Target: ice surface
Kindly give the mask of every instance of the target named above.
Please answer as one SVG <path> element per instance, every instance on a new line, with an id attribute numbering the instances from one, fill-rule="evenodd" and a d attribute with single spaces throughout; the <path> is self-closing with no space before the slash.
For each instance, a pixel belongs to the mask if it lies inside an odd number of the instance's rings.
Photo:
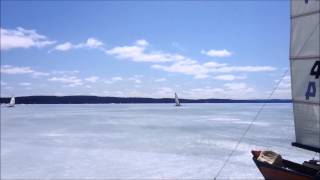
<path id="1" fill-rule="evenodd" d="M 18 105 L 14 108 L 1 107 L 1 178 L 60 179 L 64 178 L 119 179 L 213 179 L 241 135 L 248 126 L 262 104 L 185 104 L 181 107 L 176 107 L 172 104 L 93 104 L 91 105 Z M 258 119 L 253 125 L 233 156 L 221 173 L 218 179 L 263 179 L 251 158 L 251 149 L 271 149 L 279 153 L 285 158 L 299 162 L 312 158 L 314 154 L 310 152 L 291 147 L 291 143 L 294 139 L 294 129 L 291 104 L 268 104 Z"/>

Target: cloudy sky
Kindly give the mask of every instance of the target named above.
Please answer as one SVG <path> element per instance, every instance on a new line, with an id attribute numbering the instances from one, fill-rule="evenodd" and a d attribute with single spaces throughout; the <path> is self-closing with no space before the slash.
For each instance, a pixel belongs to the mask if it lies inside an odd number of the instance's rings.
<path id="1" fill-rule="evenodd" d="M 250 98 L 267 98 L 289 65 L 289 1 L 228 1 L 200 2 L 180 1 L 151 2 L 139 1 L 133 2 L 91 1 L 48 1 L 44 2 L 32 1 L 28 2 L 20 1 L 1 1 L 1 96 L 48 95 L 92 95 L 107 96 L 172 97 L 175 91 L 182 98 L 235 98 L 239 99 Z M 283 80 L 273 98 L 290 98 L 290 79 L 288 74 Z"/>

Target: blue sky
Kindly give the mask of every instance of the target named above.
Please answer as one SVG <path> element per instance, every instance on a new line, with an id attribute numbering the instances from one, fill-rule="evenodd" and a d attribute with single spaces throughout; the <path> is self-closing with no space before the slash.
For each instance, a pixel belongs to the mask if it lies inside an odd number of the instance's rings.
<path id="1" fill-rule="evenodd" d="M 44 95 L 79 95 L 161 97 L 172 97 L 175 91 L 182 98 L 266 98 L 289 65 L 289 1 L 204 1 L 196 2 L 188 1 L 158 2 L 134 1 L 136 2 L 88 1 L 47 1 L 43 2 L 33 1 L 1 1 L 1 96 Z M 273 98 L 290 98 L 290 79 L 287 75 Z"/>

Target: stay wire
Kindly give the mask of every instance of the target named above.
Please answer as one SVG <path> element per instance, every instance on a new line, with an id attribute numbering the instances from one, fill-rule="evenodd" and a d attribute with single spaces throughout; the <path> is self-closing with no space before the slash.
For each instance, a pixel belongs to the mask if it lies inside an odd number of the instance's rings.
<path id="1" fill-rule="evenodd" d="M 237 142 L 235 146 L 228 156 L 221 168 L 219 170 L 214 178 L 214 180 L 217 180 L 217 178 L 225 167 L 227 163 L 228 163 L 230 159 L 233 155 L 234 153 L 238 148 L 238 147 L 250 129 L 252 125 L 257 119 L 262 111 L 266 105 L 266 102 L 264 102 L 257 112 L 256 114 L 244 132 Z M 278 88 L 281 83 L 287 74 L 289 70 L 290 69 L 286 69 L 281 78 L 274 87 L 273 89 L 267 98 L 268 101 L 273 95 Z"/>

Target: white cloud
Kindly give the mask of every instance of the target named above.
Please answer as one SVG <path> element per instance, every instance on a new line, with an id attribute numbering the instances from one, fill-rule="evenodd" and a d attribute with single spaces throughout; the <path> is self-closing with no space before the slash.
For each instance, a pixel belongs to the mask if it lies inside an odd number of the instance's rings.
<path id="1" fill-rule="evenodd" d="M 158 78 L 160 79 L 156 79 L 155 82 L 163 82 L 168 80 L 165 78 Z"/>
<path id="2" fill-rule="evenodd" d="M 165 71 L 170 72 L 180 73 L 188 75 L 192 75 L 197 79 L 201 79 L 211 77 L 208 75 L 212 74 L 221 73 L 244 72 L 268 72 L 276 70 L 276 68 L 269 66 L 227 66 L 229 65 L 223 63 L 209 62 L 203 64 L 199 64 L 197 61 L 189 59 L 185 59 L 174 63 L 170 65 L 162 65 L 156 64 L 151 66 L 151 68 L 157 69 Z"/>
<path id="3" fill-rule="evenodd" d="M 117 77 L 113 77 L 109 79 L 105 79 L 103 82 L 106 84 L 112 84 L 116 82 L 124 80 L 123 79 L 123 78 L 119 76 L 115 76 Z"/>
<path id="4" fill-rule="evenodd" d="M 159 88 L 158 88 L 149 95 L 150 96 L 151 94 L 151 97 L 163 98 L 166 97 L 173 97 L 174 95 L 174 90 L 172 88 L 168 87 L 161 87 Z"/>
<path id="5" fill-rule="evenodd" d="M 2 66 L 1 67 L 1 73 L 8 74 L 25 74 L 32 73 L 35 71 L 33 70 L 29 67 L 14 67 L 10 65 L 4 65 Z"/>
<path id="6" fill-rule="evenodd" d="M 67 51 L 73 48 L 73 45 L 69 42 L 65 42 L 67 43 L 60 44 L 55 47 L 55 50 L 62 51 Z"/>
<path id="7" fill-rule="evenodd" d="M 48 39 L 46 36 L 38 34 L 35 30 L 29 30 L 19 27 L 15 29 L 7 29 L 1 28 L 1 50 L 7 50 L 17 48 L 28 48 L 35 47 L 40 48 L 49 45 L 54 44 L 55 42 Z"/>
<path id="8" fill-rule="evenodd" d="M 139 40 L 137 40 L 136 43 L 137 45 L 142 46 L 148 46 L 149 43 L 145 40 L 143 39 Z"/>
<path id="9" fill-rule="evenodd" d="M 186 89 L 181 93 L 180 93 L 183 97 L 187 98 L 200 99 L 208 98 L 229 99 L 246 99 L 255 98 L 253 99 L 261 98 L 261 94 L 257 94 L 253 87 L 248 86 L 246 83 L 226 83 L 220 87 L 210 88 L 212 87 L 198 88 Z"/>
<path id="10" fill-rule="evenodd" d="M 184 90 L 182 95 L 183 95 L 187 98 L 201 99 L 208 98 L 224 98 L 226 97 L 224 89 L 220 88 L 212 88 L 206 87 L 208 88 L 195 88 L 187 90 Z"/>
<path id="11" fill-rule="evenodd" d="M 30 74 L 34 77 L 43 76 L 48 76 L 49 74 L 50 73 L 39 72 L 34 70 L 30 67 L 17 67 L 9 65 L 5 65 L 1 66 L 1 73 L 6 74 L 12 74 L 10 75 L 17 74 Z"/>
<path id="12" fill-rule="evenodd" d="M 98 48 L 104 45 L 102 42 L 94 38 L 89 38 L 84 46 L 90 48 Z"/>
<path id="13" fill-rule="evenodd" d="M 276 68 L 275 67 L 267 66 L 225 66 L 220 68 L 214 69 L 211 71 L 223 73 L 238 72 L 268 72 L 276 70 Z"/>
<path id="14" fill-rule="evenodd" d="M 207 50 L 209 51 L 202 50 L 201 53 L 207 55 L 207 56 L 216 57 L 229 57 L 234 53 L 232 53 L 229 51 L 225 49 L 221 50 L 217 50 L 211 49 L 213 50 Z"/>
<path id="15" fill-rule="evenodd" d="M 141 80 L 142 76 L 140 75 L 134 75 L 134 76 L 127 79 L 130 81 L 132 81 L 136 83 L 136 84 L 140 84 L 142 81 Z"/>
<path id="16" fill-rule="evenodd" d="M 158 87 L 160 88 L 155 88 L 150 92 L 135 89 L 116 91 L 110 91 L 108 90 L 103 92 L 105 95 L 110 96 L 114 96 L 131 97 L 144 97 L 161 98 L 165 98 L 165 97 L 169 98 L 173 98 L 174 96 L 174 92 L 172 88 L 168 87 Z M 139 88 L 139 85 L 135 85 L 136 88 Z"/>
<path id="17" fill-rule="evenodd" d="M 203 64 L 204 67 L 209 68 L 217 68 L 226 66 L 228 64 L 223 63 L 219 63 L 212 61 L 208 62 L 207 62 Z"/>
<path id="18" fill-rule="evenodd" d="M 156 64 L 151 66 L 152 68 L 157 69 L 158 69 L 169 72 L 176 72 L 189 75 L 193 75 L 199 78 L 200 77 L 207 77 L 205 76 L 209 73 L 209 69 L 197 63 L 197 61 L 186 58 L 184 58 L 184 59 L 174 63 L 171 65 L 162 65 Z"/>
<path id="19" fill-rule="evenodd" d="M 33 77 L 43 76 L 47 76 L 51 74 L 50 73 L 40 72 L 35 71 L 34 73 L 33 71 L 33 75 L 32 73 Z"/>
<path id="20" fill-rule="evenodd" d="M 105 91 L 103 92 L 105 96 L 119 97 L 123 97 L 127 96 L 126 93 L 125 93 L 122 91 Z"/>
<path id="21" fill-rule="evenodd" d="M 287 76 L 283 77 L 283 78 L 278 87 L 280 89 L 291 89 L 291 80 L 290 76 Z M 280 80 L 275 80 L 275 84 L 276 82 L 278 84 Z"/>
<path id="22" fill-rule="evenodd" d="M 194 78 L 197 79 L 205 79 L 211 76 L 207 75 L 208 74 L 197 74 L 199 75 L 195 75 Z"/>
<path id="23" fill-rule="evenodd" d="M 285 76 L 280 83 L 279 85 L 279 79 L 275 80 L 274 81 L 275 85 L 278 85 L 277 89 L 275 91 L 272 98 L 283 98 L 290 99 L 292 98 L 291 91 L 291 80 L 290 76 Z M 272 92 L 270 91 L 267 93 L 269 94 Z"/>
<path id="24" fill-rule="evenodd" d="M 225 90 L 226 97 L 237 99 L 251 98 L 255 98 L 255 99 L 259 98 L 259 95 L 261 98 L 261 94 L 254 94 L 254 90 L 255 91 L 253 87 L 249 87 L 246 83 L 227 83 L 223 85 Z"/>
<path id="25" fill-rule="evenodd" d="M 138 84 L 140 84 L 142 81 L 139 79 L 135 79 L 129 78 L 129 80 L 131 80 Z"/>
<path id="26" fill-rule="evenodd" d="M 66 84 L 68 84 L 68 86 L 72 87 L 76 86 L 83 85 L 83 81 L 79 78 L 75 76 L 65 76 L 61 77 L 53 77 L 47 80 L 49 81 L 58 82 Z"/>
<path id="27" fill-rule="evenodd" d="M 154 52 L 146 52 L 146 49 L 148 45 L 148 42 L 144 40 L 138 40 L 134 45 L 130 46 L 123 46 L 115 47 L 106 51 L 107 54 L 112 55 L 119 59 L 128 59 L 137 62 L 146 62 L 161 63 L 165 62 L 176 61 L 182 58 L 182 56 L 180 55 L 158 52 L 152 51 Z"/>
<path id="28" fill-rule="evenodd" d="M 97 82 L 98 79 L 99 81 L 99 77 L 95 76 L 90 76 L 92 77 L 85 78 L 85 82 L 86 81 L 93 83 Z"/>
<path id="29" fill-rule="evenodd" d="M 198 61 L 184 56 L 179 54 L 175 54 L 158 51 L 147 52 L 147 48 L 149 44 L 146 40 L 137 40 L 134 45 L 130 46 L 123 46 L 115 47 L 106 51 L 106 54 L 113 55 L 117 58 L 122 59 L 127 59 L 136 62 L 145 62 L 158 63 L 151 65 L 151 68 L 160 70 L 168 72 L 172 72 L 195 76 L 193 77 L 197 79 L 202 79 L 207 78 L 212 76 L 209 74 L 218 73 L 246 72 L 263 72 L 274 71 L 276 68 L 269 66 L 231 66 L 225 63 L 220 63 L 212 61 L 206 62 L 202 64 Z M 232 53 L 224 49 L 225 50 L 209 50 L 208 54 L 222 57 L 223 56 L 230 56 Z M 231 77 L 225 77 L 221 76 L 215 78 L 221 79 L 225 78 L 231 79 Z M 202 53 L 208 53 L 203 50 Z M 167 63 L 164 65 L 159 63 Z"/>
<path id="30" fill-rule="evenodd" d="M 123 80 L 123 78 L 119 76 L 115 77 L 112 77 L 111 80 L 114 81 L 119 81 Z"/>
<path id="31" fill-rule="evenodd" d="M 104 80 L 103 82 L 106 84 L 113 84 L 115 82 L 111 80 Z"/>
<path id="32" fill-rule="evenodd" d="M 231 81 L 239 79 L 246 79 L 246 76 L 242 75 L 240 76 L 229 74 L 226 74 L 222 75 L 218 75 L 213 77 L 213 79 L 220 80 Z"/>
<path id="33" fill-rule="evenodd" d="M 72 75 L 77 74 L 81 71 L 76 70 L 68 71 L 59 71 L 55 70 L 50 72 L 52 73 L 50 74 L 59 75 Z"/>
<path id="34" fill-rule="evenodd" d="M 28 82 L 22 82 L 20 83 L 19 84 L 19 85 L 24 86 L 30 86 L 32 84 Z"/>
<path id="35" fill-rule="evenodd" d="M 233 90 L 235 90 L 243 89 L 247 88 L 247 84 L 245 83 L 227 83 L 223 85 L 228 89 Z"/>
<path id="36" fill-rule="evenodd" d="M 54 50 L 59 51 L 66 51 L 74 49 L 86 48 L 95 49 L 99 49 L 103 50 L 102 46 L 105 44 L 99 40 L 95 38 L 88 38 L 86 42 L 85 43 L 73 44 L 70 42 L 66 42 L 58 45 L 54 47 L 55 48 L 49 51 L 50 52 Z"/>

